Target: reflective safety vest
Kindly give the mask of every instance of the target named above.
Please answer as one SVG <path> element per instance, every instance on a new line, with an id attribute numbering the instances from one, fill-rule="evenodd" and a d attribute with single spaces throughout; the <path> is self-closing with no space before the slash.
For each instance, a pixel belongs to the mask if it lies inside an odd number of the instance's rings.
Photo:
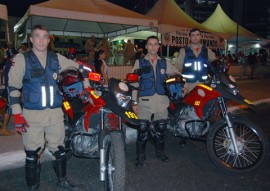
<path id="1" fill-rule="evenodd" d="M 165 82 L 166 76 L 167 65 L 165 59 L 159 59 L 157 60 L 156 69 L 156 79 L 154 72 L 153 67 L 149 60 L 143 59 L 145 58 L 140 58 L 139 61 L 139 67 L 140 69 L 144 69 L 144 67 L 149 67 L 150 69 L 146 74 L 144 71 L 140 77 L 139 84 L 140 89 L 139 94 L 140 97 L 147 96 L 151 96 L 155 94 L 156 93 L 160 95 L 165 95 L 164 80 Z"/>
<path id="2" fill-rule="evenodd" d="M 23 107 L 27 109 L 36 110 L 42 110 L 48 108 L 57 108 L 62 106 L 62 96 L 59 91 L 57 85 L 56 80 L 59 73 L 60 67 L 58 59 L 57 54 L 51 51 L 48 51 L 47 56 L 47 61 L 45 69 L 42 66 L 35 54 L 31 51 L 24 53 L 25 61 L 26 61 L 25 74 L 23 79 L 22 98 Z"/>
<path id="3" fill-rule="evenodd" d="M 208 51 L 206 47 L 204 46 L 203 46 L 199 55 L 197 59 L 190 47 L 185 47 L 185 53 L 184 64 L 183 68 L 182 75 L 186 80 L 188 82 L 192 83 L 197 81 L 204 82 L 208 77 Z"/>

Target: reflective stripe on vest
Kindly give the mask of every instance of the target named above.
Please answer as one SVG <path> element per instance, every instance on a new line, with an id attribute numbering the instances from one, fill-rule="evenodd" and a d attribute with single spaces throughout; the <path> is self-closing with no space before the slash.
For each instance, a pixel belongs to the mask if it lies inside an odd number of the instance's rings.
<path id="1" fill-rule="evenodd" d="M 186 53 L 184 61 L 183 71 L 182 74 L 185 79 L 186 77 L 186 81 L 191 83 L 194 82 L 198 81 L 202 82 L 208 78 L 208 65 L 206 64 L 208 60 L 208 52 L 207 48 L 203 46 L 198 58 L 197 59 L 193 52 L 189 47 L 186 47 L 185 49 Z"/>

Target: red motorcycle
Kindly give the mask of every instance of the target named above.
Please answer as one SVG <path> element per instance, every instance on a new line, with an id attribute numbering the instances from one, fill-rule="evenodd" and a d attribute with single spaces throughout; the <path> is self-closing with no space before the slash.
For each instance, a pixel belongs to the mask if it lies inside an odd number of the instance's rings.
<path id="1" fill-rule="evenodd" d="M 169 129 L 173 135 L 181 138 L 182 145 L 189 139 L 201 140 L 206 141 L 208 154 L 214 164 L 221 170 L 227 173 L 243 173 L 254 172 L 263 166 L 267 161 L 269 154 L 269 146 L 267 138 L 263 131 L 254 123 L 240 115 L 234 115 L 228 112 L 227 104 L 230 100 L 246 106 L 255 111 L 255 106 L 247 99 L 240 95 L 237 85 L 233 78 L 226 74 L 227 70 L 225 65 L 221 63 L 212 63 L 210 69 L 210 73 L 208 81 L 204 84 L 199 84 L 184 97 L 182 97 L 185 81 L 180 74 L 168 76 L 164 84 L 170 101 L 170 105 L 168 109 L 169 115 Z M 145 72 L 149 72 L 149 68 L 146 67 L 134 72 L 137 74 L 128 74 L 127 79 L 132 78 L 137 75 L 138 76 Z"/>
<path id="2" fill-rule="evenodd" d="M 70 69 L 63 71 L 58 78 L 58 85 L 60 90 L 64 97 L 63 108 L 65 116 L 66 136 L 65 141 L 66 149 L 75 156 L 78 157 L 93 159 L 99 158 L 100 164 L 100 180 L 105 182 L 105 190 L 116 190 L 123 191 L 125 186 L 125 130 L 122 124 L 123 119 L 127 122 L 134 125 L 139 125 L 138 119 L 131 107 L 131 94 L 132 88 L 130 84 L 126 82 L 112 78 L 109 81 L 109 85 L 107 88 L 100 83 L 100 75 L 92 72 L 91 68 L 88 68 L 89 72 L 89 78 L 91 86 L 87 91 L 83 90 L 83 79 L 82 75 L 78 70 Z"/>
<path id="3" fill-rule="evenodd" d="M 211 74 L 209 80 L 204 84 L 199 84 L 183 98 L 181 96 L 181 91 L 183 87 L 184 81 L 181 76 L 172 76 L 167 79 L 165 83 L 171 103 L 168 109 L 169 113 L 169 130 L 176 136 L 181 137 L 182 143 L 185 143 L 185 139 L 205 140 L 207 144 L 207 149 L 209 156 L 214 164 L 221 170 L 228 173 L 244 173 L 253 172 L 263 166 L 267 160 L 269 155 L 269 145 L 266 136 L 262 130 L 254 123 L 240 115 L 234 115 L 228 112 L 227 104 L 230 100 L 254 110 L 255 106 L 247 99 L 241 96 L 237 88 L 237 84 L 233 78 L 226 74 L 226 68 L 221 64 L 216 64 L 216 67 L 211 69 Z"/>

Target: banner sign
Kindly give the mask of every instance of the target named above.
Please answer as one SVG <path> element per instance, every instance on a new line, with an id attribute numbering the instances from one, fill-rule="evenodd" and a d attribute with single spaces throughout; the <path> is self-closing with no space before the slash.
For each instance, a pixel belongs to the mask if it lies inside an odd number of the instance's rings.
<path id="1" fill-rule="evenodd" d="M 189 45 L 190 41 L 189 32 L 189 30 L 182 30 L 180 31 L 165 33 L 162 35 L 162 44 L 166 46 L 176 46 L 183 47 Z M 219 37 L 218 36 L 211 33 L 202 31 L 202 44 L 206 45 L 207 47 L 211 49 L 224 48 L 224 39 Z"/>

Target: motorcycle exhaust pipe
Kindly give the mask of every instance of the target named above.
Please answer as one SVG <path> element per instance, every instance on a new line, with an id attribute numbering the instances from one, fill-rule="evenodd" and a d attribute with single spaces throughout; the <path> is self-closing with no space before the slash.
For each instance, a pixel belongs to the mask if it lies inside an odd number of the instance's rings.
<path id="1" fill-rule="evenodd" d="M 105 181 L 105 173 L 106 169 L 105 162 L 105 149 L 100 149 L 100 181 Z"/>

